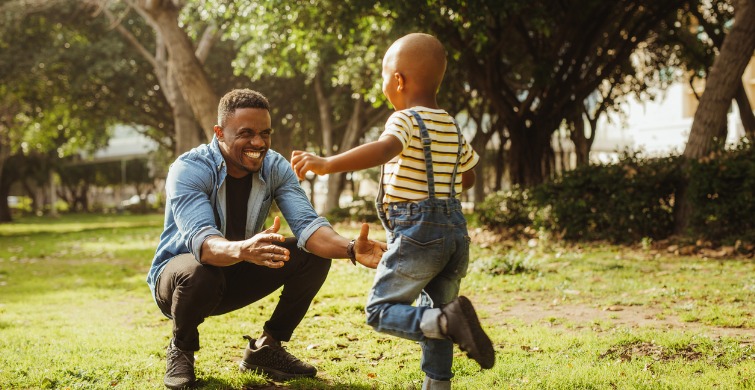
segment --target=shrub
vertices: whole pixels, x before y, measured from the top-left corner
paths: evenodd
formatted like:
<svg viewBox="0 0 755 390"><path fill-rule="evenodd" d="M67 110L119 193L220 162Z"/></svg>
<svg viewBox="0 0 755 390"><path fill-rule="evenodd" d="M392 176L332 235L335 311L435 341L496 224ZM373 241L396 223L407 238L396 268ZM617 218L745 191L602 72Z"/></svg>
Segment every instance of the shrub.
<svg viewBox="0 0 755 390"><path fill-rule="evenodd" d="M732 241L739 239L755 243L755 221L752 217L755 213L755 149L748 143L742 143L735 148L727 151L713 153L709 156L698 161L691 162L689 173L690 178L687 195L693 211L689 218L692 232L707 239L717 241Z"/></svg>
<svg viewBox="0 0 755 390"><path fill-rule="evenodd" d="M528 226L533 222L529 215L531 208L529 191L518 186L514 186L510 190L496 192L488 195L484 201L475 206L475 212L480 223L490 228L498 229L503 228L511 228L524 226Z"/></svg>
<svg viewBox="0 0 755 390"><path fill-rule="evenodd" d="M496 253L492 256L483 257L478 259L471 265L474 271L495 275L514 275L538 272L538 262L533 251L524 252L512 250L505 253Z"/></svg>
<svg viewBox="0 0 755 390"><path fill-rule="evenodd" d="M657 159L640 158L638 154L623 154L618 163L605 165L589 165L565 173L562 177L534 188L532 194L537 210L533 215L535 227L558 232L566 239L605 240L618 243L638 241L644 237L661 238L671 235L673 227L673 196L680 179L679 158L675 156Z"/></svg>

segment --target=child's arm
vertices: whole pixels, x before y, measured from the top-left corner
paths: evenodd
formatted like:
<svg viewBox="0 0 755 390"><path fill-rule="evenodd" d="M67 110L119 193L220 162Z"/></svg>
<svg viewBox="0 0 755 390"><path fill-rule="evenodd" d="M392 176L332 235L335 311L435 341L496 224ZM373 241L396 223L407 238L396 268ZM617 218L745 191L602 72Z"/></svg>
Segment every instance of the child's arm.
<svg viewBox="0 0 755 390"><path fill-rule="evenodd" d="M294 150L291 157L291 165L298 178L302 180L307 172L311 171L316 174L320 175L338 172L355 171L382 165L389 161L403 150L403 143L397 138L390 135L386 135L381 137L376 141L361 145L345 152L331 157L320 157L304 151Z"/></svg>
<svg viewBox="0 0 755 390"><path fill-rule="evenodd" d="M471 169L467 171L462 173L462 189L465 190L469 189L469 188L473 187L474 184L476 180L476 175L473 169Z"/></svg>

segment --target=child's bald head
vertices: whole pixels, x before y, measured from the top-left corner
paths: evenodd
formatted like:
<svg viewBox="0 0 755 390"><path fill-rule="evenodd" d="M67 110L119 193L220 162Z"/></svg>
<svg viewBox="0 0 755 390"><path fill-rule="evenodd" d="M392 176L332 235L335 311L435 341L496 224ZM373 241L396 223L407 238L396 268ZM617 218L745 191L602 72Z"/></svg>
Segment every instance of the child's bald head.
<svg viewBox="0 0 755 390"><path fill-rule="evenodd" d="M435 95L440 87L446 68L446 52L440 41L433 36L421 33L411 33L395 41L387 51L383 60L383 70L390 74L399 73L404 77L407 87L411 89L413 93Z"/></svg>

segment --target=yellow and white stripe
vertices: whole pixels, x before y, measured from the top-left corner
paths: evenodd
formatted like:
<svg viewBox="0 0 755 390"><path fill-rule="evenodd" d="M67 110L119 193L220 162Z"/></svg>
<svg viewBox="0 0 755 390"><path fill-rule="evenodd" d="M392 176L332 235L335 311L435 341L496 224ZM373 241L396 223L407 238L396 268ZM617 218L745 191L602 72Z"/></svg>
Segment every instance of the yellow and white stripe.
<svg viewBox="0 0 755 390"><path fill-rule="evenodd" d="M428 198L427 175L419 127L409 110L401 110L391 115L381 136L390 135L399 139L404 146L403 151L393 159L385 164L383 173L384 203L411 201L419 201ZM452 117L445 110L416 107L411 108L418 113L423 120L430 136L436 198L450 198L451 180L452 173L457 158L458 142L457 130ZM455 192L458 196L462 190L461 182L463 173L473 168L479 162L479 155L473 150L462 136L462 151L455 184Z"/></svg>

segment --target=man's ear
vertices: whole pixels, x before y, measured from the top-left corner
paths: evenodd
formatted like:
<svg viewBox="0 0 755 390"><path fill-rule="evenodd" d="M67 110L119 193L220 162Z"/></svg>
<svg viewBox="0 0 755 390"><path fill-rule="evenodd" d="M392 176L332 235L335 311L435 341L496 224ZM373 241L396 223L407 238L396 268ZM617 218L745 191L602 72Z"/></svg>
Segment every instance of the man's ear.
<svg viewBox="0 0 755 390"><path fill-rule="evenodd" d="M223 128L218 125L215 125L213 128L215 134L218 139L218 140L222 140L224 136L223 132Z"/></svg>

